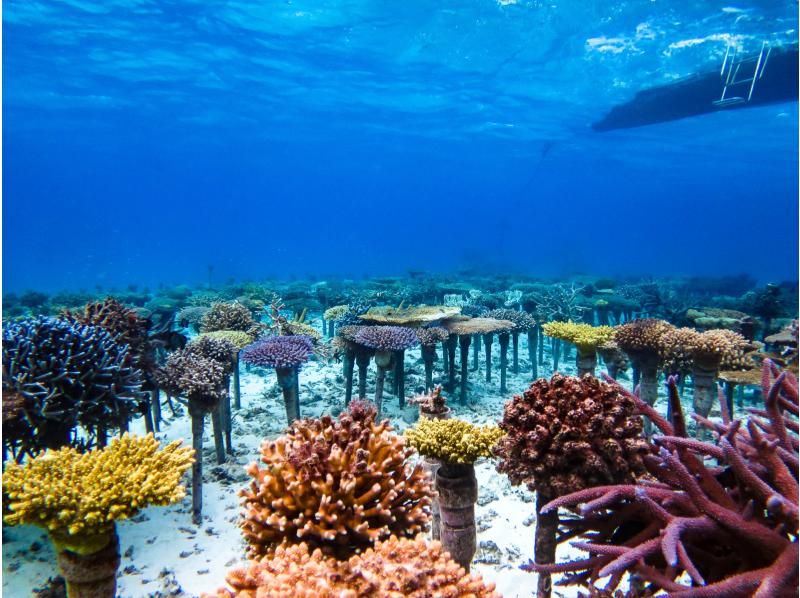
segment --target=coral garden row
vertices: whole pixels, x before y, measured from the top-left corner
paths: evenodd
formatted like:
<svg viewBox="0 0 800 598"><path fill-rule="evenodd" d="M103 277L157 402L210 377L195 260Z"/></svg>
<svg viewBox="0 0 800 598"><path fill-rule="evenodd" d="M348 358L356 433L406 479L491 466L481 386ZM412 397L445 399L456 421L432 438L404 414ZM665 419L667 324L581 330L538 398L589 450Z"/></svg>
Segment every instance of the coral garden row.
<svg viewBox="0 0 800 598"><path fill-rule="evenodd" d="M504 305L481 304L481 293L444 294L436 305L386 304L391 297L363 296L319 309L291 308L266 289L232 301L206 291L191 291L159 315L109 297L58 313L5 320L3 328L4 523L37 525L49 531L70 596L114 596L120 556L115 524L148 505L167 505L183 498L182 475L191 468L192 519L201 523L203 431L207 418L212 422L216 462L222 463L233 450L233 413L240 409L239 374L242 367L275 374L283 395L287 427L280 437L263 441L260 462L247 466L251 484L241 490L241 528L251 564L230 572L219 596L494 596L494 587L469 571L477 544L474 509L478 491L473 464L479 459L495 459L497 470L536 494L536 551L526 568L537 572L537 595L550 596L552 578L599 594L624 588L629 595L797 595L798 470L797 322L782 320L777 291L772 312L748 314L727 308L692 307L694 321L658 319L645 287L622 310L610 306L623 291L595 285L592 309L581 306L587 287L552 285L495 292ZM343 411L338 416L302 417L299 379L308 360L337 360L341 365ZM468 382L482 356L485 378L506 394L508 372L531 376L530 388L508 400L495 425L478 426L454 417L454 407L480 400ZM424 371L424 392L408 399L421 413L418 423L399 436L382 416L387 395L404 405L407 352L418 350ZM132 418L144 418L147 432L159 431L162 411L179 402L191 417L193 448L159 447L152 435L137 437L128 433ZM735 388L758 387L764 404L752 409L735 402ZM565 541L587 553L585 560L555 563L556 546ZM546 343L553 356L555 373L549 378L538 376ZM558 361L574 351L576 377L558 374ZM662 380L667 388L667 413L654 409ZM685 417L680 389L691 390L693 413ZM634 393L614 380L631 370Z"/></svg>

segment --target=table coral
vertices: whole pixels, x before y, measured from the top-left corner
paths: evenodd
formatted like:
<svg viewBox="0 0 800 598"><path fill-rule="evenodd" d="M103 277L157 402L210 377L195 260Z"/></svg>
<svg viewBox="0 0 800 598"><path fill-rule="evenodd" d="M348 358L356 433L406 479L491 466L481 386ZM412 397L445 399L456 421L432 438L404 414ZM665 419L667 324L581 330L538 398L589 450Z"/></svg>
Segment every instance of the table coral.
<svg viewBox="0 0 800 598"><path fill-rule="evenodd" d="M493 584L485 582L478 575L468 574L450 558L438 542L427 542L420 536L412 540L393 536L345 562L328 558L318 549L311 552L306 544L279 547L274 554L250 565L230 572L227 577L228 588L219 589L213 596L220 598L267 596L274 598L370 598L378 596L389 598L426 598L431 597L500 598Z"/></svg>
<svg viewBox="0 0 800 598"><path fill-rule="evenodd" d="M404 434L410 445L423 455L439 459L446 462L461 464L473 464L479 457L492 457L492 449L503 434L502 430L497 426L490 425L484 426L477 426L461 419L437 419L421 418L415 426L406 430Z"/></svg>
<svg viewBox="0 0 800 598"><path fill-rule="evenodd" d="M300 366L309 359L313 350L313 344L310 338L306 336L273 336L256 342L244 348L241 353L241 359L246 363L260 367L281 368L295 368Z"/></svg>
<svg viewBox="0 0 800 598"><path fill-rule="evenodd" d="M254 337L242 331L232 330L219 330L211 332L203 333L197 338L207 337L214 339L225 340L231 343L236 349L240 350L254 342Z"/></svg>
<svg viewBox="0 0 800 598"><path fill-rule="evenodd" d="M249 488L242 491L244 516L241 526L252 557L271 553L279 544L303 542L328 554L345 557L393 534L413 537L427 525L432 492L427 475L420 465L412 466L407 460L413 451L405 446L402 438L394 434L387 420L376 424L374 408L362 401L355 401L335 420L328 416L294 422L285 435L273 441L265 441L260 448L263 468L254 462L246 470L254 479Z"/></svg>
<svg viewBox="0 0 800 598"><path fill-rule="evenodd" d="M604 591L614 591L626 574L634 574L647 583L646 592L665 591L675 597L728 596L797 596L798 587L798 421L798 379L766 360L762 370L763 410L753 410L749 421L731 420L724 401L720 401L723 423L715 423L695 414L697 422L715 433L719 444L687 438L675 379L670 379L669 396L677 417L670 422L632 395L638 410L649 415L664 434L655 438L644 463L659 482L611 485L578 491L558 498L543 508L550 513L563 506L578 512L578 519L571 515L561 522L570 530L565 537L580 538L574 545L590 554L588 558L555 565L530 564L533 570L568 573L563 585L591 585L609 575Z"/></svg>
<svg viewBox="0 0 800 598"><path fill-rule="evenodd" d="M596 366L598 346L613 341L616 332L614 328L609 326L594 326L584 323L552 321L542 325L542 330L545 335L572 343L577 347L577 366L579 375L587 373L593 375Z"/></svg>
<svg viewBox="0 0 800 598"><path fill-rule="evenodd" d="M113 440L103 449L81 454L72 448L49 451L21 465L9 462L3 474L2 483L8 509L3 521L10 525L36 525L49 531L56 541L79 553L92 545L92 540L110 532L114 522L132 517L145 507L167 505L184 498L185 492L180 480L193 461L193 449L180 447L181 441L174 442L159 450L159 442L151 435L139 437L127 434Z"/></svg>

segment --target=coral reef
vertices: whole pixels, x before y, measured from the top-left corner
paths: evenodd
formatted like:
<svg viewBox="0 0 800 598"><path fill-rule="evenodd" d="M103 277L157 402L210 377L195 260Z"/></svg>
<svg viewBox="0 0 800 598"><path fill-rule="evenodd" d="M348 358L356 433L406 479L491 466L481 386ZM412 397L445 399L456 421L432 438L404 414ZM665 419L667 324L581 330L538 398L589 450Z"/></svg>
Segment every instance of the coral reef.
<svg viewBox="0 0 800 598"><path fill-rule="evenodd" d="M193 449L180 447L180 441L173 442L160 450L158 441L151 435L140 437L125 434L112 440L106 448L82 454L72 448L49 451L21 465L10 462L3 473L2 482L7 508L4 520L9 525L35 525L46 529L57 543L79 553L90 553L99 548L95 544L111 531L114 521L130 518L147 506L171 504L183 498L185 492L180 480L193 461Z"/></svg>
<svg viewBox="0 0 800 598"><path fill-rule="evenodd" d="M407 460L413 451L404 446L403 439L393 433L388 421L375 423L375 411L367 402L353 401L348 409L335 420L328 416L293 422L285 435L273 441L265 441L261 447L261 461L265 467L252 462L246 470L254 479L249 488L242 491L244 512L242 528L251 556L261 556L272 552L280 544L302 542L342 559L392 534L411 537L423 530L430 516L429 507L432 493L428 476L419 465L413 467Z"/></svg>
<svg viewBox="0 0 800 598"><path fill-rule="evenodd" d="M222 330L236 330L245 332L251 336L256 337L263 331L264 326L254 320L250 311L247 307L237 302L226 303L220 302L218 303L212 303L209 311L201 318L199 327L201 332L210 332Z"/></svg>
<svg viewBox="0 0 800 598"><path fill-rule="evenodd" d="M181 309L176 315L176 322L182 327L192 327L195 331L199 331L202 319L209 313L210 308L206 306L189 306Z"/></svg>
<svg viewBox="0 0 800 598"><path fill-rule="evenodd" d="M404 434L410 446L416 449L420 454L450 463L461 464L473 464L479 457L492 457L492 449L504 433L499 427L491 425L483 426L477 426L461 419L439 419L421 418L414 427L407 429Z"/></svg>
<svg viewBox="0 0 800 598"><path fill-rule="evenodd" d="M72 432L80 424L91 434L103 435L107 429L118 427L126 429L128 418L138 411L144 398L142 372L133 366L129 346L117 342L111 334L100 327L80 324L64 318L39 317L8 324L3 328L3 394L12 393L24 398L25 418L17 418L17 435L4 439L4 443L19 460L25 455L34 455L46 448L58 448L76 442Z"/></svg>
<svg viewBox="0 0 800 598"><path fill-rule="evenodd" d="M247 568L232 570L227 577L228 588L219 589L214 596L221 598L268 596L275 598L370 598L378 596L420 598L439 596L486 598L500 598L493 585L485 582L477 575L468 574L447 556L438 542L427 543L421 536L414 539L399 538L392 536L346 561L338 561L328 558L318 549L310 553L307 544L279 547L272 556L250 564Z"/></svg>
<svg viewBox="0 0 800 598"><path fill-rule="evenodd" d="M718 444L687 438L674 377L670 382L670 399L677 416L671 424L631 394L629 398L656 423L664 435L655 437L644 464L659 482L611 485L579 491L560 497L543 508L551 513L560 507L579 508L577 518L571 515L563 521L570 538L581 537L574 545L590 554L587 559L554 565L530 564L533 570L569 573L563 583L593 586L601 577L610 576L604 591L614 591L626 573L634 574L647 585L645 592L667 591L672 596L796 596L798 583L798 482L797 478L798 446L797 432L798 387L796 378L766 360L762 368L765 409L755 410L747 422L731 420L722 400L723 423L719 424L694 415L699 424L708 428L718 439Z"/></svg>

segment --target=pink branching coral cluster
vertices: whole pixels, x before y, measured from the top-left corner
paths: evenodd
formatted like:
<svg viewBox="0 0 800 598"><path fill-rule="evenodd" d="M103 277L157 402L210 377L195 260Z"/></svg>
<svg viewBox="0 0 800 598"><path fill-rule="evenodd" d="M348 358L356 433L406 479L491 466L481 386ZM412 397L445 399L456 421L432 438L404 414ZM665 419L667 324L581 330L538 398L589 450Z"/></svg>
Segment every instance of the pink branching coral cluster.
<svg viewBox="0 0 800 598"><path fill-rule="evenodd" d="M653 420L665 435L653 437L652 452L643 460L656 481L588 488L553 500L543 509L550 512L560 507L578 509L579 516L563 518L561 523L566 529L559 540L582 537L572 544L590 554L588 559L552 565L528 565L532 570L569 574L562 584L593 585L600 577L611 576L604 590L614 590L626 573L634 573L649 586L645 591L666 591L674 597L737 596L777 597L798 595L798 382L790 372L781 373L773 363L765 359L762 382L765 399L765 409L752 410L748 422L731 421L724 399L720 400L724 423L717 424L695 415L698 423L716 433L718 444L687 438L675 380L670 379L669 392L674 416L671 424L635 396L638 409ZM703 463L708 458L714 462L713 467Z"/></svg>
<svg viewBox="0 0 800 598"><path fill-rule="evenodd" d="M422 536L413 539L401 539L393 536L362 553L344 561L326 558L318 548L312 552L306 544L279 547L274 555L252 563L245 569L235 569L228 574L227 581L230 589L220 589L214 596L221 598L268 596L272 598L345 598L408 597L415 598L446 597L500 598L493 584L485 583L478 575L468 574L443 551L439 542L426 543Z"/></svg>

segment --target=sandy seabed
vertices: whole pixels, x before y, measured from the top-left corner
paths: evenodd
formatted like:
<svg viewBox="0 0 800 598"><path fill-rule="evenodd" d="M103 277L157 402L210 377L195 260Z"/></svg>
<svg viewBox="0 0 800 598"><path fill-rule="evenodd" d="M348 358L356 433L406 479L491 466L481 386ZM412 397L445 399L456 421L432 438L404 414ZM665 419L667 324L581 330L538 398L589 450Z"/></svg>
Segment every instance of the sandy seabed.
<svg viewBox="0 0 800 598"><path fill-rule="evenodd" d="M261 441L279 436L285 427L286 417L282 397L273 372L241 368L241 409L233 412L233 437L234 453L224 465L216 465L210 422L207 417L204 449L203 524L197 527L191 523L191 496L172 506L147 508L132 519L118 524L122 560L118 576L118 597L173 597L198 596L224 586L226 571L245 562L245 544L237 527L240 509L239 490L250 483L243 467L257 458ZM512 487L505 475L497 473L492 460L482 460L475 464L480 494L476 507L478 549L472 569L494 584L505 598L535 596L536 576L518 568L533 557L535 521L535 495L525 487ZM57 574L54 552L45 532L32 526L3 528L3 596L8 598L27 597ZM511 357L509 348L508 393L499 394L499 345L492 345L493 369L491 382L485 382L485 355L481 347L479 371L470 371L469 405L459 405L456 392L445 393L455 416L479 424L499 422L505 402L526 389L532 380L525 335L521 335L519 351L520 374L510 372ZM313 417L341 411L344 407L344 381L341 362L318 360L305 365L300 374L301 415ZM163 444L178 439L191 443L190 417L174 400L175 416L166 404L162 409L163 421L157 437ZM417 407L400 408L397 397L388 392L384 397L384 412L399 433L417 420ZM406 395L411 396L424 388L424 370L419 349L406 352ZM557 561L585 558L586 554L568 545L559 546ZM539 376L552 374L552 358L546 341L544 365L539 367ZM569 359L558 367L562 373L575 374L574 349ZM440 349L434 372L434 383L444 383ZM577 596L578 589L554 587L554 596ZM374 364L370 366L367 390L369 399L374 389ZM144 435L144 425L141 419L133 423L130 431ZM658 410L666 412L665 397L659 396Z"/></svg>

